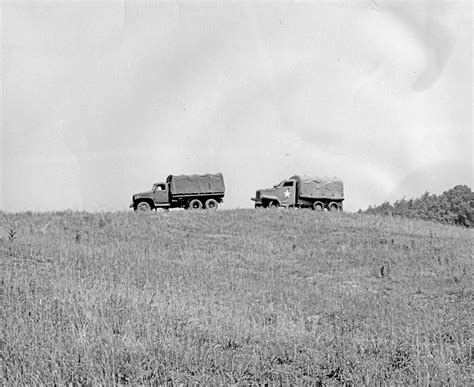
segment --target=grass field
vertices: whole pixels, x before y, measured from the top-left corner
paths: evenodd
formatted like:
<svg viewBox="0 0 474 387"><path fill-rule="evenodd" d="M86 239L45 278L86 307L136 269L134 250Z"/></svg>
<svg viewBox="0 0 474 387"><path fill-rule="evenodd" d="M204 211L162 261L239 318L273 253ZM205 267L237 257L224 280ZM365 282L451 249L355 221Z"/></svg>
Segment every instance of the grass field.
<svg viewBox="0 0 474 387"><path fill-rule="evenodd" d="M332 214L301 210L237 210L212 212L114 213L93 214L76 212L0 214L1 298L1 384L90 383L112 384L191 383L213 384L276 383L348 383L473 384L472 371L473 350L472 335L472 230L431 223L349 214Z"/></svg>

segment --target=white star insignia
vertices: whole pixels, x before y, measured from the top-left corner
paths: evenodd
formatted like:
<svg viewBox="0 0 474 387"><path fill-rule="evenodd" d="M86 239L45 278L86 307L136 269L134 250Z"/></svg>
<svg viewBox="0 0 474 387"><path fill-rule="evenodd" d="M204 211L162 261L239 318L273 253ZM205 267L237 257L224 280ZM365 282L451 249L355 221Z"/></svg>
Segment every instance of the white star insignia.
<svg viewBox="0 0 474 387"><path fill-rule="evenodd" d="M288 190L284 192L284 194L285 198L289 198L291 195L290 191L287 189Z"/></svg>

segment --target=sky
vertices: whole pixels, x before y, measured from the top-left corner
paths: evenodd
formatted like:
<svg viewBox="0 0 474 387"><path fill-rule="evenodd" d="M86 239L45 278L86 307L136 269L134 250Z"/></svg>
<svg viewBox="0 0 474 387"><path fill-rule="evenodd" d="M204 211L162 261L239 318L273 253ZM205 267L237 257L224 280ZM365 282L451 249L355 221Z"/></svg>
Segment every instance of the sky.
<svg viewBox="0 0 474 387"><path fill-rule="evenodd" d="M0 210L9 211L85 210L90 211L127 210L133 193L148 190L153 183L165 180L168 174L223 173L226 185L224 208L250 208L256 189L270 186L292 175L336 176L344 180L345 210L352 211L389 200L416 197L427 191L438 194L458 184L472 185L473 173L472 102L472 6L470 1L361 1L263 2L120 1L2 1L1 6L1 53Z"/></svg>

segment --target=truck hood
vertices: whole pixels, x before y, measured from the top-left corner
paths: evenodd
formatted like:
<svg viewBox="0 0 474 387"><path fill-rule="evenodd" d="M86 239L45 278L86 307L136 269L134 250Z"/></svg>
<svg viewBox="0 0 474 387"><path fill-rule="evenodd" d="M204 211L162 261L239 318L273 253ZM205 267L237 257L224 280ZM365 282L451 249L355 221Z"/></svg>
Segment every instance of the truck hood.
<svg viewBox="0 0 474 387"><path fill-rule="evenodd" d="M146 191L134 194L132 197L133 199L134 200L142 198L148 198L152 196L153 195L153 191L149 190L151 191Z"/></svg>
<svg viewBox="0 0 474 387"><path fill-rule="evenodd" d="M267 196L273 196L273 193L278 189L274 188L261 188L263 189L258 189L254 198L251 199L255 201L257 202L260 202L261 198Z"/></svg>
<svg viewBox="0 0 474 387"><path fill-rule="evenodd" d="M277 188L264 188L257 190L257 193L260 193L260 195L271 194L277 191Z"/></svg>

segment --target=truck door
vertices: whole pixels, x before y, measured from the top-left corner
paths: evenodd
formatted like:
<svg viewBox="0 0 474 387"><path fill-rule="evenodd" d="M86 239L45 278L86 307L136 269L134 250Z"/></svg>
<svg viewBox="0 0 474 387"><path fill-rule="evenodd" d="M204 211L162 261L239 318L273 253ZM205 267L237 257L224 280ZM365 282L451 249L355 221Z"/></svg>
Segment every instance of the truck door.
<svg viewBox="0 0 474 387"><path fill-rule="evenodd" d="M167 184L165 183L157 183L159 184L155 184L154 189L153 196L154 198L154 202L156 206L165 205L169 204L168 193Z"/></svg>
<svg viewBox="0 0 474 387"><path fill-rule="evenodd" d="M284 181L282 186L280 187L279 194L279 198L282 205L295 205L296 200L295 189L295 183L297 183L293 180L287 180L289 181Z"/></svg>

